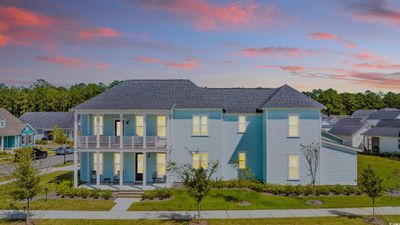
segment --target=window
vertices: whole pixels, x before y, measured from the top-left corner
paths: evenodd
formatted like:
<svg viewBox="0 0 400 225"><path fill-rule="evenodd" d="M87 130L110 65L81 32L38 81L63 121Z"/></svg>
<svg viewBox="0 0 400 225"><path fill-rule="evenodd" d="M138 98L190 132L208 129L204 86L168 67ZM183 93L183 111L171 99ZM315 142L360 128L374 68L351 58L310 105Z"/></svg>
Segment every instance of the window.
<svg viewBox="0 0 400 225"><path fill-rule="evenodd" d="M28 144L33 144L33 135L28 135Z"/></svg>
<svg viewBox="0 0 400 225"><path fill-rule="evenodd" d="M142 116L136 116L136 135L142 137L143 137L144 131L144 117Z"/></svg>
<svg viewBox="0 0 400 225"><path fill-rule="evenodd" d="M244 133L246 130L246 117L244 116L239 116L238 119L238 132L240 133Z"/></svg>
<svg viewBox="0 0 400 225"><path fill-rule="evenodd" d="M93 130L94 135L97 135L97 125L99 128L99 135L103 135L103 116L101 115L99 115L99 124L97 124L97 116L96 114L93 118L95 120L93 121L94 127L93 125L94 132Z"/></svg>
<svg viewBox="0 0 400 225"><path fill-rule="evenodd" d="M193 132L192 130L193 135L200 136L204 136L208 135L208 117L205 115L201 115L203 116L195 115L197 116L193 116Z"/></svg>
<svg viewBox="0 0 400 225"><path fill-rule="evenodd" d="M200 166L204 169L208 169L208 154L206 153L193 153L193 168L195 169L199 169L200 167Z"/></svg>
<svg viewBox="0 0 400 225"><path fill-rule="evenodd" d="M21 135L21 143L22 145L26 145L26 135Z"/></svg>
<svg viewBox="0 0 400 225"><path fill-rule="evenodd" d="M94 153L93 166L94 164L94 169L96 172L99 167L99 172L98 170L99 175L102 175L103 173L103 153Z"/></svg>
<svg viewBox="0 0 400 225"><path fill-rule="evenodd" d="M0 119L0 128L4 128L5 126L5 120L4 119Z"/></svg>
<svg viewBox="0 0 400 225"><path fill-rule="evenodd" d="M289 180L299 180L299 156L297 155L289 155L288 158L288 166L289 170L288 177Z"/></svg>
<svg viewBox="0 0 400 225"><path fill-rule="evenodd" d="M160 137L166 137L166 116L157 116L157 136Z"/></svg>
<svg viewBox="0 0 400 225"><path fill-rule="evenodd" d="M164 176L166 173L166 154L162 153L157 153L157 175L160 176Z"/></svg>
<svg viewBox="0 0 400 225"><path fill-rule="evenodd" d="M239 163L238 161L239 165L239 169L246 169L246 153L244 152L240 152L239 155L239 161L238 159Z"/></svg>
<svg viewBox="0 0 400 225"><path fill-rule="evenodd" d="M120 153L114 153L114 174L117 175L120 173Z"/></svg>
<svg viewBox="0 0 400 225"><path fill-rule="evenodd" d="M121 136L121 121L118 119L119 120L115 120L115 136ZM122 130L124 134L124 123L125 123L123 119L122 123L122 127L123 125ZM123 134L122 135L123 137Z"/></svg>
<svg viewBox="0 0 400 225"><path fill-rule="evenodd" d="M291 137L298 137L299 135L299 131L298 127L299 123L299 119L297 115L289 115L288 119L289 121L289 127L288 125L289 129L288 136Z"/></svg>
<svg viewBox="0 0 400 225"><path fill-rule="evenodd" d="M144 168L144 163L143 165L144 161L143 154L137 154L137 173L139 174L143 174Z"/></svg>

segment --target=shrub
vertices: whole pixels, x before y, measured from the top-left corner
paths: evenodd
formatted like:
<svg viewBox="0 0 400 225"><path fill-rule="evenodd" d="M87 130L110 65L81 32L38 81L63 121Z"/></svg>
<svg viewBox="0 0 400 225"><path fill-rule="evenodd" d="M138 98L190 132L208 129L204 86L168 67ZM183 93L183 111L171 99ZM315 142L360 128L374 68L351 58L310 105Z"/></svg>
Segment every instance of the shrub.
<svg viewBox="0 0 400 225"><path fill-rule="evenodd" d="M62 197L69 196L69 194L71 187L71 182L67 180L62 181L60 184L59 183L56 187L56 194Z"/></svg>
<svg viewBox="0 0 400 225"><path fill-rule="evenodd" d="M69 188L68 191L68 195L70 198L74 198L76 195L77 197L78 189L74 188Z"/></svg>
<svg viewBox="0 0 400 225"><path fill-rule="evenodd" d="M93 189L89 191L90 193L90 197L97 199L100 197L100 191L97 189Z"/></svg>
<svg viewBox="0 0 400 225"><path fill-rule="evenodd" d="M329 187L330 186L322 185L320 186L316 186L316 194L319 195L329 195L331 190Z"/></svg>
<svg viewBox="0 0 400 225"><path fill-rule="evenodd" d="M295 187L291 185L285 185L283 189L283 193L287 196L290 196L294 194L295 192Z"/></svg>
<svg viewBox="0 0 400 225"><path fill-rule="evenodd" d="M84 188L79 188L77 193L79 194L77 195L83 198L87 198L90 194L90 191L88 189Z"/></svg>
<svg viewBox="0 0 400 225"><path fill-rule="evenodd" d="M112 196L112 192L109 190L105 190L101 193L102 197L103 198L107 200L111 198Z"/></svg>
<svg viewBox="0 0 400 225"><path fill-rule="evenodd" d="M337 184L333 186L332 191L333 193L337 195L344 194L344 186Z"/></svg>
<svg viewBox="0 0 400 225"><path fill-rule="evenodd" d="M159 200L166 199L172 197L173 193L171 189L157 189L153 190L145 191L143 194L142 199L147 199L151 200L156 199L161 199Z"/></svg>

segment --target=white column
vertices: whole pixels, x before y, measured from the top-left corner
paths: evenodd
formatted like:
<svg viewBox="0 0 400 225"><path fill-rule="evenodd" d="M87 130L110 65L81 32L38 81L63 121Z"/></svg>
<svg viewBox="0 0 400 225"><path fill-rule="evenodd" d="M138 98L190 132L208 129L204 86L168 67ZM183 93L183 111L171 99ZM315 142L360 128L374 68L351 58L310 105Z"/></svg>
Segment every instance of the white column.
<svg viewBox="0 0 400 225"><path fill-rule="evenodd" d="M14 146L14 148L18 148L19 146L19 144L18 135L15 135Z"/></svg>
<svg viewBox="0 0 400 225"><path fill-rule="evenodd" d="M147 153L145 152L143 152L143 188L145 188L146 184L146 180L147 164Z"/></svg>
<svg viewBox="0 0 400 225"><path fill-rule="evenodd" d="M98 151L96 151L96 159L97 163L96 168L96 185L100 185L100 152Z"/></svg>
<svg viewBox="0 0 400 225"><path fill-rule="evenodd" d="M74 116L74 136L73 140L74 142L74 146L75 152L78 146L78 115L75 111Z"/></svg>
<svg viewBox="0 0 400 225"><path fill-rule="evenodd" d="M96 148L100 148L100 125L99 127L100 120L100 116L98 112L96 115L96 128L95 126L96 132Z"/></svg>
<svg viewBox="0 0 400 225"><path fill-rule="evenodd" d="M148 115L144 114L143 117L144 124L142 125L144 126L143 129L143 147L145 150L146 146L147 128L146 124L147 116Z"/></svg>
<svg viewBox="0 0 400 225"><path fill-rule="evenodd" d="M120 180L119 178L120 186L124 185L123 184L123 180L124 166L124 152L122 151L120 151L119 155L120 153Z"/></svg>
<svg viewBox="0 0 400 225"><path fill-rule="evenodd" d="M120 113L120 147L122 150L123 146L123 142L124 132L123 134L124 126L123 115L124 114Z"/></svg>
<svg viewBox="0 0 400 225"><path fill-rule="evenodd" d="M76 149L75 148L73 155L74 153L74 187L77 188L78 186L78 157L77 153L78 154Z"/></svg>

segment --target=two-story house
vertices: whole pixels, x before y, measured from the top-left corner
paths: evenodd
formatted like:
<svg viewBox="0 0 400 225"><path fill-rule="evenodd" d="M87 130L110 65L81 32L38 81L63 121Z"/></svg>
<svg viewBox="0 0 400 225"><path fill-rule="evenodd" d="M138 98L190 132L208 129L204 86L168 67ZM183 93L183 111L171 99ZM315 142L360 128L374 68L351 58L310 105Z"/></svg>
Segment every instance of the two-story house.
<svg viewBox="0 0 400 225"><path fill-rule="evenodd" d="M165 169L169 160L181 164L189 164L196 168L202 167L207 168L212 160L219 163L217 176L225 180L238 178L240 169L248 168L254 177L268 183L291 184L308 184L310 179L304 157L300 149L300 144L307 145L314 143L321 146L320 163L318 178L318 184L355 184L357 169L356 149L346 146L334 139L321 139L321 116L320 111L324 106L287 85L277 88L201 88L189 80L128 80L71 109L74 113L75 151L74 157L75 165L74 179L76 187L78 180L77 153L81 158L80 180L96 187L109 184L125 185L134 184L164 183L168 185L177 180Z"/></svg>

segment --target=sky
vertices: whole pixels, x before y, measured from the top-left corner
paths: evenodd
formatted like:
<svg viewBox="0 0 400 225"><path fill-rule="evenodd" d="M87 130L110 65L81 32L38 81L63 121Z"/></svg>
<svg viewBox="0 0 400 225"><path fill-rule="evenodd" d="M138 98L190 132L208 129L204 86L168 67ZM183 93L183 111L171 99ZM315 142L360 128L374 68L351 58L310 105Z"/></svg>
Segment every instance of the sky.
<svg viewBox="0 0 400 225"><path fill-rule="evenodd" d="M73 0L64 1L44 0L0 0L0 83L18 86L28 86L38 79L44 79L53 84L67 86L77 83L108 83L114 80L139 79L189 79L200 86L215 87L277 87L287 84L302 91L333 88L339 91L356 92L368 90L400 92L400 1L382 0L283 0L267 1L245 0L232 1L190 0L89 0L85 1Z"/></svg>

